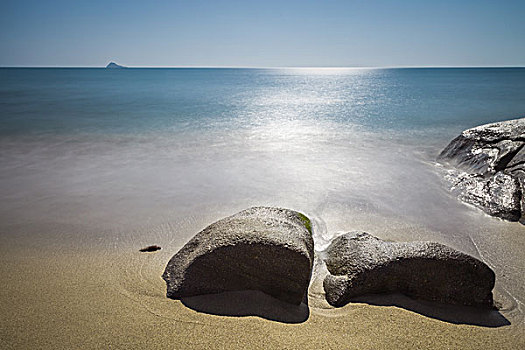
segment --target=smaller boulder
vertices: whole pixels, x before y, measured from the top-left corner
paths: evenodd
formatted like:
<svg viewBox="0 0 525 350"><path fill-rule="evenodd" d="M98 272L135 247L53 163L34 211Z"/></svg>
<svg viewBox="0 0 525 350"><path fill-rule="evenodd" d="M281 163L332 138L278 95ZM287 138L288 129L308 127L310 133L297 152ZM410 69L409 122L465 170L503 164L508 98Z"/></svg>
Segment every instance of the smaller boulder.
<svg viewBox="0 0 525 350"><path fill-rule="evenodd" d="M495 282L495 274L486 264L475 258L439 243L431 242L405 242L399 243L383 241L365 232L350 232L336 238L324 252L326 265L329 272L323 283L327 301L335 307L345 306L353 298L369 294L392 293L401 293L415 298L452 304L479 306L493 306L492 290Z"/></svg>

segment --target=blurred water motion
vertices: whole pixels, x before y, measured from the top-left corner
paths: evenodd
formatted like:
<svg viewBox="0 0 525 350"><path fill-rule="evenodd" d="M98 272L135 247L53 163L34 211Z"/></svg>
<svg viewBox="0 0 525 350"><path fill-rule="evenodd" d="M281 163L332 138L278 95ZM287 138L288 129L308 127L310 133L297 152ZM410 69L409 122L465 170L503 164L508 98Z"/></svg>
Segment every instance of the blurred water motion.
<svg viewBox="0 0 525 350"><path fill-rule="evenodd" d="M176 211L220 207L233 209L248 205L266 204L295 207L320 217L327 208L399 218L441 230L464 221L462 216L469 209L452 200L442 187L433 160L441 148L462 129L485 122L512 117L525 109L525 69L389 69L294 68L290 69L132 69L121 71L90 69L0 69L0 98L2 122L0 128L1 194L6 200L2 204L2 216L8 221L27 220L32 209L39 213L36 217L58 217L62 219L104 222L110 226Z"/></svg>
<svg viewBox="0 0 525 350"><path fill-rule="evenodd" d="M162 245L181 245L206 224L250 206L263 205L286 207L304 212L314 220L316 249L322 250L334 236L345 230L366 230L382 238L396 240L435 240L481 257L499 271L514 295L525 295L524 284L519 282L520 259L512 240L513 224L503 223L465 205L449 194L434 160L439 151L463 129L488 122L517 117L525 110L525 69L185 69L131 69L120 71L89 69L0 69L0 100L2 123L0 127L0 219L5 233L14 225L57 222L100 229L110 241L117 238L106 232L119 232L120 244L132 242L142 246L144 237L161 231L168 235ZM500 237L510 237L509 243Z"/></svg>

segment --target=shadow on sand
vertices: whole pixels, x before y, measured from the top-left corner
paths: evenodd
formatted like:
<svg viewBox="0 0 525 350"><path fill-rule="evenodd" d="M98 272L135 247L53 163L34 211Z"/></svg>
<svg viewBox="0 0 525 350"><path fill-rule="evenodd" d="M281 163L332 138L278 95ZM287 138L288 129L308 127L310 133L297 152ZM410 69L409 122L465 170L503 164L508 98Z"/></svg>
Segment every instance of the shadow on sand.
<svg viewBox="0 0 525 350"><path fill-rule="evenodd" d="M369 295L353 298L350 302L358 302L378 306L394 306L418 313L424 316L455 324L464 324L488 327L498 327L510 325L510 321L506 318L496 309L451 305L412 299L402 294L390 294L386 295Z"/></svg>
<svg viewBox="0 0 525 350"><path fill-rule="evenodd" d="M285 323L301 323L307 320L309 316L309 306L304 302L299 305L295 305L284 302L274 298L259 291L232 291L218 294L213 294L181 298L181 301L185 306L196 311L215 315L228 316L257 316L269 320Z"/></svg>
<svg viewBox="0 0 525 350"><path fill-rule="evenodd" d="M212 294L182 298L181 302L187 307L196 311L214 315L239 317L256 316L273 321L294 324L305 322L309 317L310 312L308 305L304 302L297 306L279 300L259 291L232 291L218 294ZM498 327L510 325L510 321L506 318L496 309L451 305L412 299L402 294L382 294L380 295L369 295L353 298L350 302L364 303L376 306L393 306L405 309L422 315L431 318L454 324L463 324L487 327Z"/></svg>

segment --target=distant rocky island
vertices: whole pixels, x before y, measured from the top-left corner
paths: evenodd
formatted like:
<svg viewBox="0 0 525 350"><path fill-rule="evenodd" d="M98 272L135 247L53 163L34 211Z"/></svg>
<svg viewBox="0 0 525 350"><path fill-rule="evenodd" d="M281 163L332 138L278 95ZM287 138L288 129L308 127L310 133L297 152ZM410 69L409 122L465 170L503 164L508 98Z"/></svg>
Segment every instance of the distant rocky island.
<svg viewBox="0 0 525 350"><path fill-rule="evenodd" d="M104 68L109 69L124 69L129 68L121 65L119 65L114 62L111 62Z"/></svg>

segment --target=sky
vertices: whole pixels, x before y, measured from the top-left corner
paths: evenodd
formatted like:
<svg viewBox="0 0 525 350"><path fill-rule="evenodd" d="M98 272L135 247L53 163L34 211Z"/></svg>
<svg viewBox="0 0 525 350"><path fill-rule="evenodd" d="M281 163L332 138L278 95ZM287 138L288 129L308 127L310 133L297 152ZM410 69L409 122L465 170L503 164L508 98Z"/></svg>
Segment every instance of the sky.
<svg viewBox="0 0 525 350"><path fill-rule="evenodd" d="M298 1L276 0L245 1L223 0L147 1L1 0L0 5L0 66L105 66L110 60L128 66L166 66L333 67L448 66L525 66L525 1L445 0L440 1L410 0L385 1L377 0L338 0Z"/></svg>

